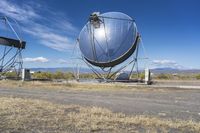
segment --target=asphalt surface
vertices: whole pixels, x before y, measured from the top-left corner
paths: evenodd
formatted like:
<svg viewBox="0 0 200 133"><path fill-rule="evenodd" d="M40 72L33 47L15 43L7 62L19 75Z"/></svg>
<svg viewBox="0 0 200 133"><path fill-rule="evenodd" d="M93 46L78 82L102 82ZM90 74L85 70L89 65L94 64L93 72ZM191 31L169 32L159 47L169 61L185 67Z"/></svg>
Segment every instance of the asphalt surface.
<svg viewBox="0 0 200 133"><path fill-rule="evenodd" d="M127 90L113 91L87 91L69 90L71 89L65 90L41 89L42 88L34 89L25 89L21 88L9 89L0 87L0 96L8 96L26 98L40 99L49 101L54 103L63 104L76 104L84 106L95 106L108 108L114 112L120 112L124 113L128 115L146 115L157 116L166 118L179 119L186 119L184 120L192 119L196 121L200 121L200 90L192 90L186 89L188 90L174 89L164 89L166 88L155 90L157 89L151 90L143 91L138 90L136 91L125 89Z"/></svg>

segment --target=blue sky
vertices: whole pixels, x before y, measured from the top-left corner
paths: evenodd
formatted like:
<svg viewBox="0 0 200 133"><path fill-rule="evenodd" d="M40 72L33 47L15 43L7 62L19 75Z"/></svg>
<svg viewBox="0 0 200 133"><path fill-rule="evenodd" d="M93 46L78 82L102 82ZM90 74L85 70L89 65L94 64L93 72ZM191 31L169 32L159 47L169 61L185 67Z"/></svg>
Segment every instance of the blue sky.
<svg viewBox="0 0 200 133"><path fill-rule="evenodd" d="M22 0L0 0L0 13L16 19L21 26L23 39L27 41L27 49L23 52L24 64L25 67L65 67L70 66L72 52L78 36L79 32L87 21L88 17L92 12L97 11L102 13L112 11L122 12L130 16L135 19L145 47L147 54L151 61L152 67L163 67L188 68L200 68L200 61L199 63L200 54L200 0L56 0L36 0L32 1Z"/></svg>

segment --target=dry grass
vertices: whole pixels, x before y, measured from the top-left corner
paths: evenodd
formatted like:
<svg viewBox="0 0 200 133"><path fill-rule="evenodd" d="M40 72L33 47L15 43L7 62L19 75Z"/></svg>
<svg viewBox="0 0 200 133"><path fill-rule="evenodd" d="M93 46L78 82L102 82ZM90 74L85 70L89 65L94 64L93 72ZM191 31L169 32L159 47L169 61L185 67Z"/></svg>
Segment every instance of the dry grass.
<svg viewBox="0 0 200 133"><path fill-rule="evenodd" d="M109 110L101 108L93 107L83 107L76 105L61 105L39 100L26 99L1 97L0 100L0 133L19 132L19 133L28 132L65 132L75 133L82 132L121 132L125 133L128 132L146 132L150 133L165 132L186 132L184 133L192 132L196 133L200 132L200 123L192 121L171 120L161 119L156 117L138 116L127 116L123 114L119 113L113 113Z"/></svg>
<svg viewBox="0 0 200 133"><path fill-rule="evenodd" d="M92 90L96 91L117 90L122 90L126 89L133 90L148 90L146 89L143 87L139 86L137 87L133 87L127 86L122 83L90 83L72 82L59 83L53 82L49 82L31 81L27 82L17 81L7 80L4 80L0 81L0 86L6 88L17 88L15 87L22 88L34 88L51 89L65 89L82 90ZM154 89L148 88L149 91ZM158 91L158 90L159 89L155 90Z"/></svg>

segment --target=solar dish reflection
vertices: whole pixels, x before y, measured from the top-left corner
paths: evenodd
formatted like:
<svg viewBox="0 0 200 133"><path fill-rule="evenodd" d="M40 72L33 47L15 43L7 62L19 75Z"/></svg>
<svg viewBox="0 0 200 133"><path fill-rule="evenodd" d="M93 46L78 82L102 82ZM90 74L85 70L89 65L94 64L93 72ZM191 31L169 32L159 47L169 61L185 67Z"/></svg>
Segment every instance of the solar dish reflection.
<svg viewBox="0 0 200 133"><path fill-rule="evenodd" d="M119 64L124 61L135 51L137 38L137 29L135 23L132 18L125 14L118 12L110 12L102 14L98 14L88 21L81 31L79 37L79 46L82 53L85 59L90 63L96 66L103 67L111 67L116 65Z"/></svg>

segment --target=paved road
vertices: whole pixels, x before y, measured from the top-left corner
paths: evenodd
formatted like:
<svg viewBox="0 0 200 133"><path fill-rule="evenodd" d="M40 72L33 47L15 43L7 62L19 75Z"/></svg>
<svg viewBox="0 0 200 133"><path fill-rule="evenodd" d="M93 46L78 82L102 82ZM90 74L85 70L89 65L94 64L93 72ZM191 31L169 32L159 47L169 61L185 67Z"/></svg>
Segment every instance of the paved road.
<svg viewBox="0 0 200 133"><path fill-rule="evenodd" d="M10 96L28 98L41 99L50 101L55 103L64 104L77 104L87 106L98 106L107 108L115 112L122 112L126 114L137 114L154 115L162 117L170 118L189 119L193 119L199 122L200 118L200 90L177 90L169 89L171 90L165 89L161 90L141 91L131 91L127 90L113 91L86 91L64 90L38 89L21 89L23 88L10 89L0 88L0 96Z"/></svg>

